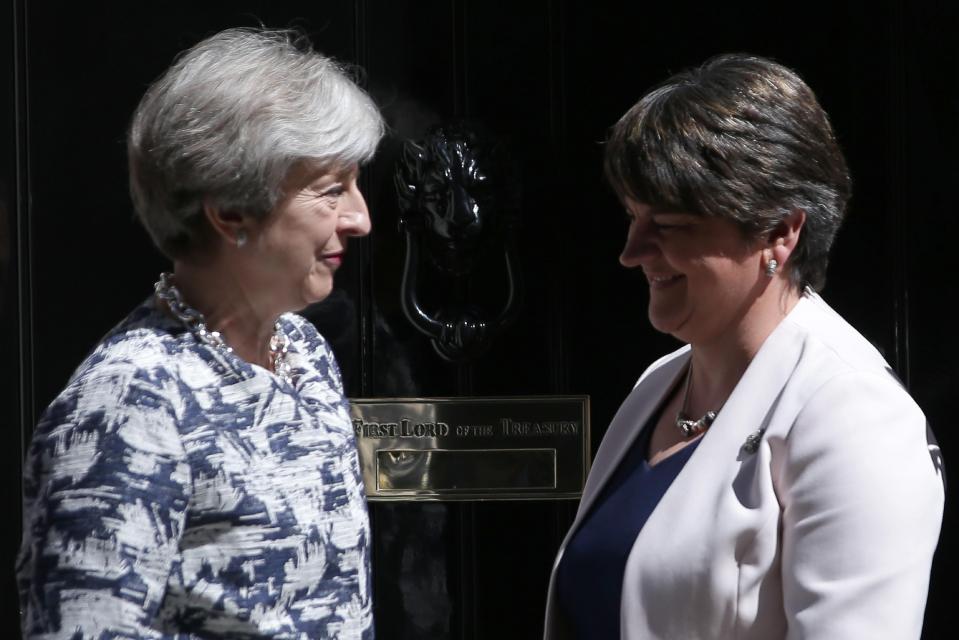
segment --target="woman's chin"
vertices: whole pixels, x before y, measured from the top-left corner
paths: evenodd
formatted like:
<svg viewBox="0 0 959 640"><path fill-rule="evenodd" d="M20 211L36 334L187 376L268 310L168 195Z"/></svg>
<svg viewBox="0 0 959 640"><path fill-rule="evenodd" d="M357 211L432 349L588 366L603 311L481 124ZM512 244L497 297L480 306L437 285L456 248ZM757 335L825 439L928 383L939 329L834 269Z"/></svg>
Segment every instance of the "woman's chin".
<svg viewBox="0 0 959 640"><path fill-rule="evenodd" d="M655 310L651 308L649 311L648 318L651 325L655 330L662 333L671 334L678 329L681 324L674 314L664 313L659 313Z"/></svg>
<svg viewBox="0 0 959 640"><path fill-rule="evenodd" d="M651 310L649 314L649 320L652 327L658 332L670 335L683 342L689 342L686 329L687 325L686 318L677 316L673 314L656 314Z"/></svg>
<svg viewBox="0 0 959 640"><path fill-rule="evenodd" d="M325 283L320 283L312 282L308 283L304 286L302 291L303 295L304 306L320 302L327 298L331 293L333 288L331 280Z"/></svg>

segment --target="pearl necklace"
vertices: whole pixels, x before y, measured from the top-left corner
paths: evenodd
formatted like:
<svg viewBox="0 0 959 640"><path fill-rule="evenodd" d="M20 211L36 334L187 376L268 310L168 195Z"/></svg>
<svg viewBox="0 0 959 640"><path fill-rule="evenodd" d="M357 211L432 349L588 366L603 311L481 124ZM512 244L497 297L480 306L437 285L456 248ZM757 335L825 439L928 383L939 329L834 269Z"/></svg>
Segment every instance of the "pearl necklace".
<svg viewBox="0 0 959 640"><path fill-rule="evenodd" d="M216 349L225 354L232 354L233 350L224 340L220 332L208 330L205 318L202 313L185 303L180 292L172 282L173 274L165 271L154 285L156 297L166 304L175 317L183 323L203 343ZM288 361L289 339L283 332L278 321L274 326L274 333L270 341L270 364L275 374L288 382L292 382L292 367Z"/></svg>
<svg viewBox="0 0 959 640"><path fill-rule="evenodd" d="M695 420L691 419L687 412L689 391L691 385L692 371L692 362L691 358L686 376L682 407L675 418L675 425L682 433L685 438L687 438L698 435L708 429L715 419L717 415L718 411L709 410L703 416Z"/></svg>

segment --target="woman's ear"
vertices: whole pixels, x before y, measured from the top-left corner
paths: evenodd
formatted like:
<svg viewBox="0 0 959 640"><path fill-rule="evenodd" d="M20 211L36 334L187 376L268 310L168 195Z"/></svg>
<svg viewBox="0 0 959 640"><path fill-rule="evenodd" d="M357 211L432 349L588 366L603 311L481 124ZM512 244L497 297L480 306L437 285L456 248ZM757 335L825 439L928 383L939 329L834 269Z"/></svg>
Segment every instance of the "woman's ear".
<svg viewBox="0 0 959 640"><path fill-rule="evenodd" d="M241 213L222 209L205 200L203 206L204 214L215 236L219 237L229 246L243 247L248 241L250 232L248 219Z"/></svg>
<svg viewBox="0 0 959 640"><path fill-rule="evenodd" d="M797 208L792 210L773 230L769 236L769 248L773 257L780 265L784 265L797 245L806 219L805 211Z"/></svg>

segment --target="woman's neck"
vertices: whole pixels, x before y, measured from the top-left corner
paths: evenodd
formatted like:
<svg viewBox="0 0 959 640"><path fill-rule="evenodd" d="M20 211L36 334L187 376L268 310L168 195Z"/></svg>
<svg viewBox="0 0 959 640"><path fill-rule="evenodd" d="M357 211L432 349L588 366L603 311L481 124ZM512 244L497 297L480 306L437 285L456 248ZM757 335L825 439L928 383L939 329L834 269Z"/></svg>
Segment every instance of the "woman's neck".
<svg viewBox="0 0 959 640"><path fill-rule="evenodd" d="M209 330L219 332L224 340L238 356L249 362L270 368L270 341L274 332L274 325L279 313L267 308L264 300L234 276L232 270L212 264L199 264L176 260L174 267L174 284L182 295L185 303L203 314Z"/></svg>
<svg viewBox="0 0 959 640"><path fill-rule="evenodd" d="M709 343L691 345L691 358L692 374L689 413L695 415L719 408L724 404L766 339L795 306L801 297L800 291L791 288L785 289L771 288L758 298L731 335L727 334Z"/></svg>

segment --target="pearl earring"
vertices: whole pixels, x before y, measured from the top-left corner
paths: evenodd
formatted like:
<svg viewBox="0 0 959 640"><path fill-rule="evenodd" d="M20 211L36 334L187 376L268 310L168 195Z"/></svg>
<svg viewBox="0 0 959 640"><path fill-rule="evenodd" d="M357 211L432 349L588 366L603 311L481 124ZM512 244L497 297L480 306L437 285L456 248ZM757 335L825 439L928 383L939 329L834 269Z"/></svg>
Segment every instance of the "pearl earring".
<svg viewBox="0 0 959 640"><path fill-rule="evenodd" d="M245 246L248 240L247 233L242 229L237 232L235 240L237 247L241 248Z"/></svg>

